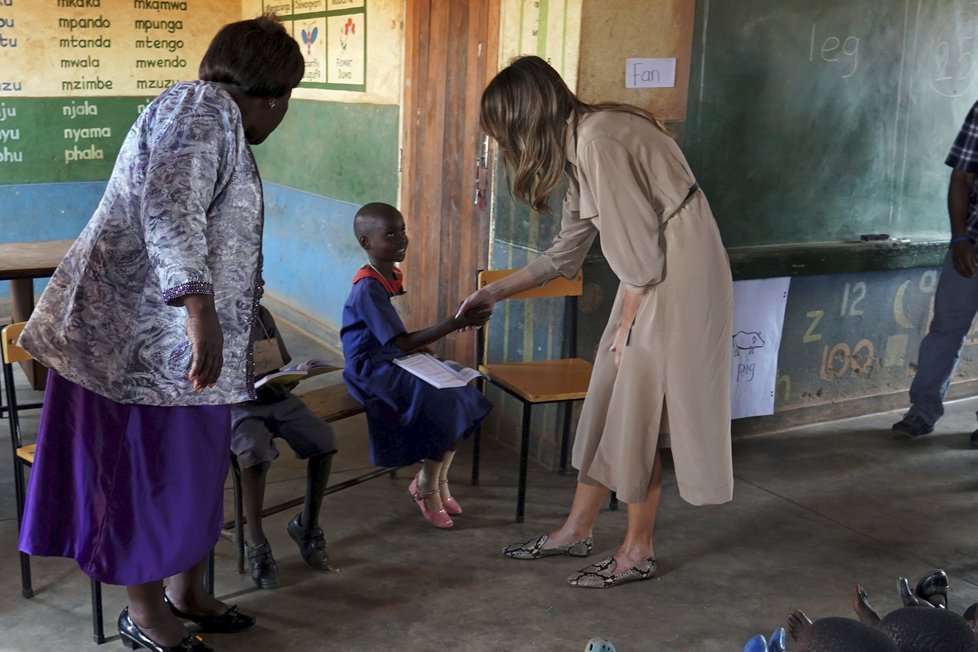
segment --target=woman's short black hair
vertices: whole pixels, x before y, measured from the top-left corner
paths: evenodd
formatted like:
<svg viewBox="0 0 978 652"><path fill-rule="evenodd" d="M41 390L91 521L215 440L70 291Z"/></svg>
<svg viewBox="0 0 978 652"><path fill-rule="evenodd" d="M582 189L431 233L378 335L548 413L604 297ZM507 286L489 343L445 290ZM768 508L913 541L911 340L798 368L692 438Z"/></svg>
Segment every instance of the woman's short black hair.
<svg viewBox="0 0 978 652"><path fill-rule="evenodd" d="M231 23L221 28L210 44L199 66L199 79L206 81L234 84L249 96L276 98L283 96L297 86L304 74L304 60L298 44L274 15L265 15L258 18Z"/></svg>

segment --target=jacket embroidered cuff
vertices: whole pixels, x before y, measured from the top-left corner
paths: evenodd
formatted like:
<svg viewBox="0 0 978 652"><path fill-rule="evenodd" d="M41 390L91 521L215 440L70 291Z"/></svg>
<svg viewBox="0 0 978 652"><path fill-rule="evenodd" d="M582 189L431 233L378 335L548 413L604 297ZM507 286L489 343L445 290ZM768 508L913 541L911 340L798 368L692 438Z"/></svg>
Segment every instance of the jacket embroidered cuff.
<svg viewBox="0 0 978 652"><path fill-rule="evenodd" d="M163 292L163 299L165 303L170 304L176 299L191 294L200 294L213 295L214 291L213 284L199 281L192 281L171 287Z"/></svg>

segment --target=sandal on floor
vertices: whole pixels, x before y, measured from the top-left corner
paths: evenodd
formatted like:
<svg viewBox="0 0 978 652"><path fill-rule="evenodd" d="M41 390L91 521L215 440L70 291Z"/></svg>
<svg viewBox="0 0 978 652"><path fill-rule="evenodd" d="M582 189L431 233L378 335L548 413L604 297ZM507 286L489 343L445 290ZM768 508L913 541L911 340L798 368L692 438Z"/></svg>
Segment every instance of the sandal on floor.
<svg viewBox="0 0 978 652"><path fill-rule="evenodd" d="M567 578L568 583L574 586L584 588L611 588L625 583L646 580L653 578L657 567L656 558L650 557L634 567L620 573L615 573L617 565L614 556L591 565L573 574Z"/></svg>
<svg viewBox="0 0 978 652"><path fill-rule="evenodd" d="M417 505L423 516L430 524L438 528L445 529L453 527L453 522L443 505L441 509L435 510L429 510L424 500L426 497L440 494L438 489L427 491L420 489L419 480L417 474L408 487L408 493Z"/></svg>
<svg viewBox="0 0 978 652"><path fill-rule="evenodd" d="M549 534L543 534L536 539L532 539L524 543L511 544L503 549L502 554L510 558L527 560L559 555L567 555L575 557L585 557L589 555L593 548L592 536L569 544L547 549L543 547L549 539Z"/></svg>
<svg viewBox="0 0 978 652"><path fill-rule="evenodd" d="M451 494L448 498L442 498L443 507L450 516L454 516L462 514L462 508L456 500ZM440 493L442 485L447 485L447 481L440 481L438 483Z"/></svg>

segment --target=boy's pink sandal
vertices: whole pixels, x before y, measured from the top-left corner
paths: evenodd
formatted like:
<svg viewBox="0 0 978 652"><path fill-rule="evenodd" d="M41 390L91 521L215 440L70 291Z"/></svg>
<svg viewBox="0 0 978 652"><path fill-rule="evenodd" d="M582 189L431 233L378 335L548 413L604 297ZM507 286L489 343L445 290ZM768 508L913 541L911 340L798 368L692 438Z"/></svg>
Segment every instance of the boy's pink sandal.
<svg viewBox="0 0 978 652"><path fill-rule="evenodd" d="M438 528L445 529L453 527L454 523L448 514L445 508L433 511L428 509L425 503L425 497L438 494L440 490L423 491L418 488L418 479L416 475L408 487L408 492L421 511L425 519L432 525Z"/></svg>
<svg viewBox="0 0 978 652"><path fill-rule="evenodd" d="M443 497L442 500L443 507L449 515L454 516L462 514L462 509L460 505L453 496L450 495L447 499ZM442 485L447 485L447 481L438 481L439 491Z"/></svg>

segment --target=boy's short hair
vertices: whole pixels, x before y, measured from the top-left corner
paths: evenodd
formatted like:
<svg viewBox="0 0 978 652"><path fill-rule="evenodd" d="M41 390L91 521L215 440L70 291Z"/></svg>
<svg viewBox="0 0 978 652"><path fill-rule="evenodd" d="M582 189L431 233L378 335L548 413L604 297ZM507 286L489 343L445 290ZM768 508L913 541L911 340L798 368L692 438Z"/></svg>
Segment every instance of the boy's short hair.
<svg viewBox="0 0 978 652"><path fill-rule="evenodd" d="M366 226L370 219L382 218L394 215L401 215L399 210L395 207L389 204L382 202L370 202L360 207L354 217L354 231L355 235L358 239L365 234Z"/></svg>
<svg viewBox="0 0 978 652"><path fill-rule="evenodd" d="M275 98L282 97L298 85L304 74L305 63L298 44L273 14L225 25L214 37L200 63L199 78L204 81L232 84L239 87L248 96Z"/></svg>

